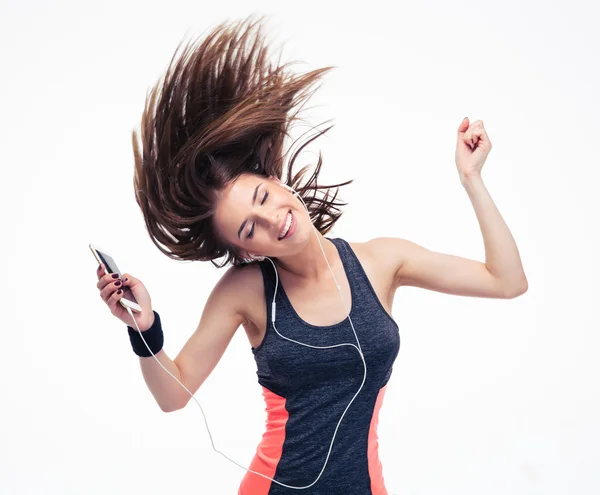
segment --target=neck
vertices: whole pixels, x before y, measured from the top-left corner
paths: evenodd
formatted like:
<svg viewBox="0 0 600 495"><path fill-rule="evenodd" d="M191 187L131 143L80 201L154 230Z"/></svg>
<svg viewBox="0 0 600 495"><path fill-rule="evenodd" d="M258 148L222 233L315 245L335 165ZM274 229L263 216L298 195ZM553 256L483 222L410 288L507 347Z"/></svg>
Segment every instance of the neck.
<svg viewBox="0 0 600 495"><path fill-rule="evenodd" d="M302 279L319 281L331 277L327 261L333 270L337 260L337 250L334 244L327 239L313 227L314 231L311 235L309 241L299 253L293 255L275 258L276 265L282 270ZM326 261L323 255L323 251L328 260Z"/></svg>

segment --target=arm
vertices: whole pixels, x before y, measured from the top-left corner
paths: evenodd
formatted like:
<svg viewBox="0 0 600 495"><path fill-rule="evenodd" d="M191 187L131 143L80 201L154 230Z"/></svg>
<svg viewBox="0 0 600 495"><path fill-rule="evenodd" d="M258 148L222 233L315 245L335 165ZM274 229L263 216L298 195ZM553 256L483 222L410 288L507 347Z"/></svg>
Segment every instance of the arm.
<svg viewBox="0 0 600 495"><path fill-rule="evenodd" d="M165 367L194 395L219 362L236 331L244 321L240 304L243 299L236 291L241 291L241 284L236 283L236 269L231 267L215 286L207 301L197 328L174 360L169 359L163 349L156 356ZM191 398L187 391L159 366L154 358L139 357L144 378L151 392L164 412L171 412L183 408Z"/></svg>
<svg viewBox="0 0 600 495"><path fill-rule="evenodd" d="M374 254L385 261L395 272L395 288L402 285L414 286L455 295L495 298L514 298L527 291L528 285L515 241L478 174L462 181L472 203L482 232L485 249L486 263L455 256L431 251L407 240L394 238L377 238L370 241Z"/></svg>

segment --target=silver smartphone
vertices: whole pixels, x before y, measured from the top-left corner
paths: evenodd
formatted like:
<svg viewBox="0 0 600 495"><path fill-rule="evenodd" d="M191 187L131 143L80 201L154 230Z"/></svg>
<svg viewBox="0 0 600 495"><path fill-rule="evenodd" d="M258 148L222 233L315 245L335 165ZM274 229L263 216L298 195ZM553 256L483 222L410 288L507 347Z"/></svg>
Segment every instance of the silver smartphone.
<svg viewBox="0 0 600 495"><path fill-rule="evenodd" d="M118 273L121 278L121 274L112 256L105 250L99 247L98 245L90 243L89 247L97 261L98 265L103 264L107 273ZM127 308L128 307L132 310L138 312L142 312L142 309L133 294L129 287L123 285L122 289L124 293L122 297L119 301L123 307Z"/></svg>

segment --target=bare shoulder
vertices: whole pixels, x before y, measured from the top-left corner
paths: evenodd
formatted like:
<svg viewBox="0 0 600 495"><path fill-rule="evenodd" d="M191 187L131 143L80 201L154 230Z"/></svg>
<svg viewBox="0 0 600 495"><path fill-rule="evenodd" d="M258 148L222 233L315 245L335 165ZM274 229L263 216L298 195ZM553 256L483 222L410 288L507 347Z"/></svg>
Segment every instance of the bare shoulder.
<svg viewBox="0 0 600 495"><path fill-rule="evenodd" d="M385 257L389 256L392 253L397 253L400 247L401 248L403 243L407 243L406 239L387 237L375 237L366 242L369 250L373 256L378 257L382 256Z"/></svg>
<svg viewBox="0 0 600 495"><path fill-rule="evenodd" d="M386 253L390 251L390 246L386 242L386 238L378 237L362 242L351 242L350 245L365 269L369 267L374 271L378 272L386 269Z"/></svg>
<svg viewBox="0 0 600 495"><path fill-rule="evenodd" d="M393 279L392 283L397 285L398 276L406 255L412 243L406 239L387 237L376 237L367 242L370 255L375 261L374 262L383 270L391 274Z"/></svg>
<svg viewBox="0 0 600 495"><path fill-rule="evenodd" d="M226 290L236 302L236 309L242 315L244 320L243 325L247 325L250 321L254 321L256 318L255 312L257 308L262 308L261 301L264 302L264 293L263 280L260 268L257 263L252 263L248 265L236 267L230 267L221 280L226 284Z"/></svg>

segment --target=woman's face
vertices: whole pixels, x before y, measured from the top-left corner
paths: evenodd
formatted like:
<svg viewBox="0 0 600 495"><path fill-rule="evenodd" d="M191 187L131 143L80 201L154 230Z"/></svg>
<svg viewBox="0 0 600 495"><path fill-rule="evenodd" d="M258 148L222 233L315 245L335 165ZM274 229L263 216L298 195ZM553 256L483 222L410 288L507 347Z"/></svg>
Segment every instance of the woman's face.
<svg viewBox="0 0 600 495"><path fill-rule="evenodd" d="M301 250L308 241L312 228L304 205L292 192L284 188L277 180L251 174L243 174L234 182L221 192L221 196L216 207L215 218L217 227L226 240L241 249L243 253L250 253L261 256L278 257L293 255ZM285 237L281 239L281 234L286 232L290 211L292 222Z"/></svg>

